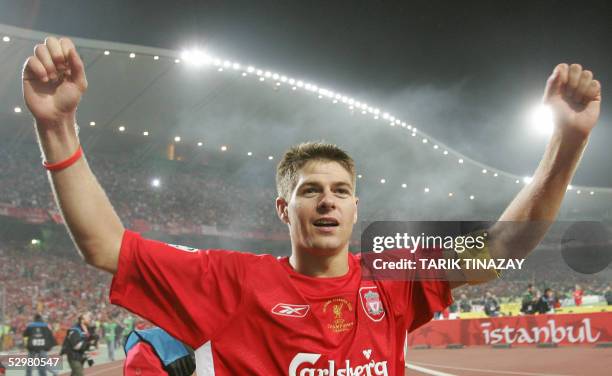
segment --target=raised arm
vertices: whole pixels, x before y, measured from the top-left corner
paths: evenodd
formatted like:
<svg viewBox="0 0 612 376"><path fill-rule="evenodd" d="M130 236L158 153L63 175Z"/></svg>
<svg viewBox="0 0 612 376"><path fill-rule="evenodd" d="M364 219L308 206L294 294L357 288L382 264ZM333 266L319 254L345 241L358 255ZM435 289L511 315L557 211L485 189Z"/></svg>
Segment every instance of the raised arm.
<svg viewBox="0 0 612 376"><path fill-rule="evenodd" d="M43 44L38 44L34 49L34 55L28 58L23 68L23 94L27 106L35 118L35 125L40 145L45 161L51 164L63 161L71 157L80 146L76 123L76 108L88 86L83 64L72 41L66 38L58 39L49 36ZM112 273L116 272L120 247L124 228L104 192L89 167L84 157L80 157L77 161L66 168L48 173L55 197L71 237L87 263Z"/></svg>
<svg viewBox="0 0 612 376"><path fill-rule="evenodd" d="M549 227L557 217L561 203L567 188L573 177L587 143L589 136L599 117L601 98L601 87L599 82L593 79L593 74L577 64L559 64L547 81L543 102L551 107L555 124L554 132L531 182L523 188L502 214L498 223L491 229L492 239L499 240L491 248L491 257L506 258L523 258L541 241ZM522 223L509 225L509 221Z"/></svg>

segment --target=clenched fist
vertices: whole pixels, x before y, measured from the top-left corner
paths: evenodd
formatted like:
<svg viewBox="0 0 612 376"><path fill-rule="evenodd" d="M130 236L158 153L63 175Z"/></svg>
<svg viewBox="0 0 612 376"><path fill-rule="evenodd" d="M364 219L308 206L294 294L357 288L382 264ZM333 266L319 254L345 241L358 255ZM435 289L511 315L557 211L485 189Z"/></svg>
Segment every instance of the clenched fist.
<svg viewBox="0 0 612 376"><path fill-rule="evenodd" d="M546 85L543 102L551 107L556 125L561 132L577 135L588 136L595 125L600 113L601 93L601 86L599 81L593 79L592 71L585 70L578 64L566 65L568 64L559 64L555 68Z"/></svg>
<svg viewBox="0 0 612 376"><path fill-rule="evenodd" d="M64 120L74 118L77 106L83 94L88 87L83 64L72 41L67 38L58 39L54 37L48 37L43 44L36 45L34 49L34 55L29 57L25 63L22 74L24 98L27 106L35 118L38 124L44 126L58 124Z"/></svg>

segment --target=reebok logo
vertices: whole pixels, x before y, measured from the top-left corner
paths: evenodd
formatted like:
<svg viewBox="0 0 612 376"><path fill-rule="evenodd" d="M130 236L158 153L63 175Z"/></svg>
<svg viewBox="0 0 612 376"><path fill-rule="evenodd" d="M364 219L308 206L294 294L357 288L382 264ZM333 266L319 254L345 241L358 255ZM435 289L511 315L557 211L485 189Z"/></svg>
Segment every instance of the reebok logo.
<svg viewBox="0 0 612 376"><path fill-rule="evenodd" d="M308 313L309 309L309 305L298 305L292 304L280 303L272 308L271 312L277 315L295 317L299 318L303 317Z"/></svg>

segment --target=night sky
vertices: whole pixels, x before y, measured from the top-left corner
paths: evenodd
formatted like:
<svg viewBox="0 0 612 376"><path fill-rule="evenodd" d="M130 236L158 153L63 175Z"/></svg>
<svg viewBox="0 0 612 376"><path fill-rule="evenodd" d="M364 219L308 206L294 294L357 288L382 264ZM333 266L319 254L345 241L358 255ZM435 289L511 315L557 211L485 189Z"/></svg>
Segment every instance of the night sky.
<svg viewBox="0 0 612 376"><path fill-rule="evenodd" d="M233 2L225 1L67 1L0 0L0 23L65 35L166 48L176 50L198 45L230 59L296 75L380 105L406 119L427 133L470 157L515 174L528 175L533 171L542 153L547 138L535 135L528 130L528 112L540 99L546 78L558 62L577 62L590 69L604 86L602 114L574 184L612 187L610 147L612 111L608 102L612 89L612 4L607 1L589 2L579 1L418 1L392 2L370 1ZM424 105L417 110L408 104L416 95Z"/></svg>

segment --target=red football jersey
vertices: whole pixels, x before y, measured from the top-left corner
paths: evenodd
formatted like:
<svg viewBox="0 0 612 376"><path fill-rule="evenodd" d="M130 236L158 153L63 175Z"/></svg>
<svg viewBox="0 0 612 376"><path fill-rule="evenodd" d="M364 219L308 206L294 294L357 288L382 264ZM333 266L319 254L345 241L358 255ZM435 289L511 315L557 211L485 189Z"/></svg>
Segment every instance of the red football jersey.
<svg viewBox="0 0 612 376"><path fill-rule="evenodd" d="M193 250L143 238L134 232L126 231L123 238L118 268L111 286L111 302L122 306L154 323L196 350L196 371L198 375L270 375L311 376L404 375L404 344L406 333L429 321L435 312L442 310L452 302L448 281L372 281L363 279L358 255L349 254L349 271L345 276L332 278L313 278L295 272L286 258L222 250Z"/></svg>

